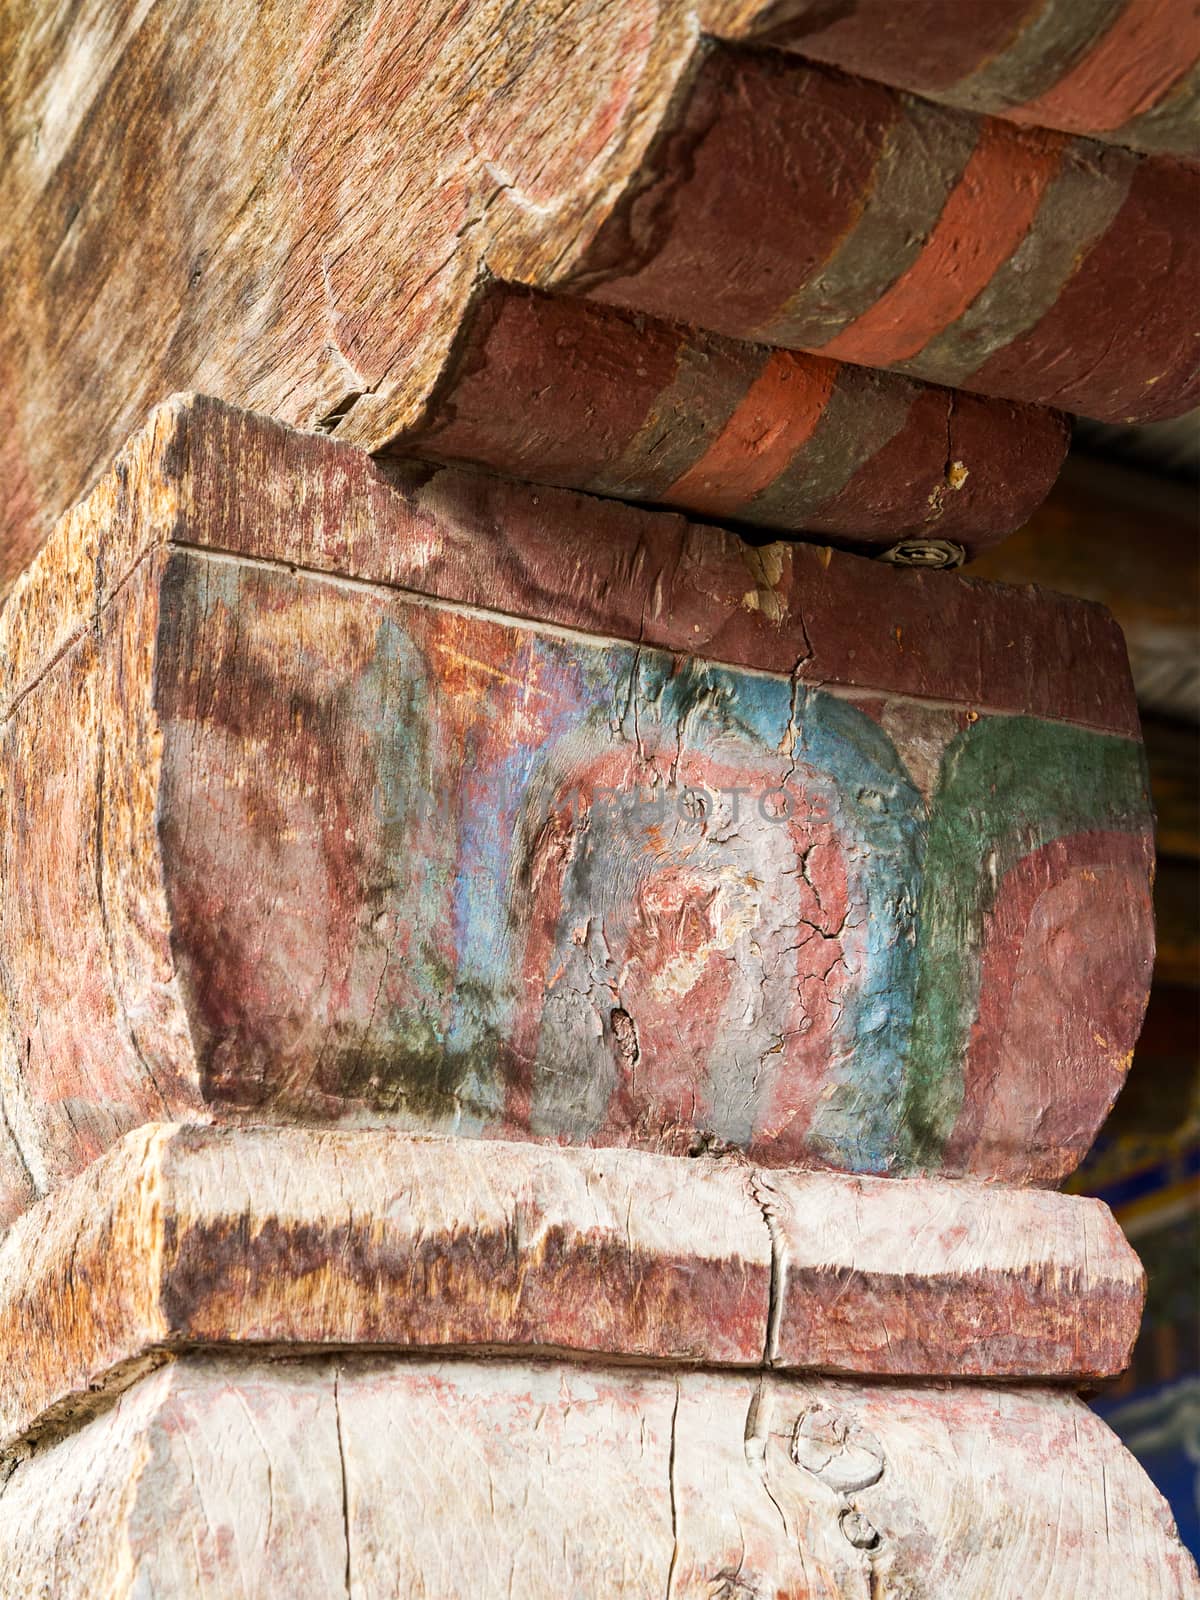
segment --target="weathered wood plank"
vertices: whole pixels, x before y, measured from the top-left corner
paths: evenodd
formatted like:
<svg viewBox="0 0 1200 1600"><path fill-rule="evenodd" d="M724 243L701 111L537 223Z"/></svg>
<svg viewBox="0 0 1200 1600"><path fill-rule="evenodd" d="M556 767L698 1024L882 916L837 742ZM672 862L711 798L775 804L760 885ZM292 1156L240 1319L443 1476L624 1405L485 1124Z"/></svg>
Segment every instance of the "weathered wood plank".
<svg viewBox="0 0 1200 1600"><path fill-rule="evenodd" d="M924 1600L1007 1600L1034 1595L1076 1600L1111 1594L1151 1600L1194 1600L1200 1586L1161 1497L1109 1430L1076 1398L1045 1390L934 1389L714 1374L380 1358L255 1362L197 1356L153 1374L87 1426L17 1463L0 1493L0 1594L7 1600L40 1598L52 1573L56 1600L249 1592L266 1600L311 1593L486 1600L671 1596L673 1600L784 1595L829 1600L918 1592Z"/></svg>
<svg viewBox="0 0 1200 1600"><path fill-rule="evenodd" d="M822 534L851 549L889 548L910 535L952 541L971 556L1026 522L1052 486L1068 445L1069 431L1059 413L947 390L823 358L720 338L585 302L557 299L497 286L467 316L454 353L421 421L394 443L393 451L432 460L470 462L523 478L775 528Z"/></svg>
<svg viewBox="0 0 1200 1600"><path fill-rule="evenodd" d="M353 451L208 405L167 407L40 558L0 618L0 654L10 663L0 740L7 781L0 813L0 995L6 1213L76 1169L133 1125L216 1110L679 1151L732 1144L768 1163L1054 1181L1075 1166L1121 1084L1143 1010L1150 964L1150 817L1121 638L1097 608L935 574L899 575L830 551L755 549L671 517L449 473L397 488Z"/></svg>
<svg viewBox="0 0 1200 1600"><path fill-rule="evenodd" d="M744 1170L734 1164L461 1140L418 1140L394 1133L152 1127L137 1131L10 1229L0 1250L0 1345L9 1371L0 1400L0 1449L48 1417L67 1414L164 1351L188 1345L527 1349L684 1363L761 1366L766 1348L772 1262L770 1236ZM1126 1247L1095 1265L1106 1281L1138 1289L1137 1261ZM1068 1216L1088 1203L1059 1199Z"/></svg>
<svg viewBox="0 0 1200 1600"><path fill-rule="evenodd" d="M453 1139L415 1139L395 1132L151 1127L135 1133L17 1221L0 1246L0 1448L121 1383L166 1351L190 1345L519 1349L680 1363L837 1371L889 1376L1083 1379L1116 1374L1127 1364L1144 1294L1141 1268L1104 1206L1090 1199L953 1182L862 1180L831 1174L758 1173L744 1163Z"/></svg>
<svg viewBox="0 0 1200 1600"><path fill-rule="evenodd" d="M1195 254L1186 238L1200 176L1179 164L977 119L779 55L736 50L779 19L764 0L655 0L456 4L448 0L274 0L269 4L122 3L48 12L32 0L6 0L7 65L0 84L2 214L22 220L0 252L0 299L12 311L0 333L0 589L26 563L63 507L86 489L150 405L175 388L196 387L378 450L420 426L489 277L556 293L597 292L712 332L910 370L915 376L1118 419L1170 415L1194 402ZM857 444L878 460L882 493L893 501L904 451L881 408ZM811 456L795 516L818 479L837 483L836 462ZM785 471L771 517L788 515ZM868 517L869 481L854 491Z"/></svg>
<svg viewBox="0 0 1200 1600"><path fill-rule="evenodd" d="M1006 1377L1066 1375L1096 1360L1125 1367L1141 1317L1143 1286L1140 1268L1125 1256L1125 1240L1104 1205L1067 1214L1059 1194L964 1183L838 1177L814 1173L768 1172L757 1175L754 1190L770 1222L776 1261L770 1355L775 1367L895 1375ZM1017 1267L1016 1249L1029 1250L1029 1271Z"/></svg>
<svg viewBox="0 0 1200 1600"><path fill-rule="evenodd" d="M945 104L1102 139L1144 150L1200 157L1200 15L1191 0L1104 0L1100 4L1032 5L1029 0L990 0L987 5L964 5L958 0L843 0L833 7L818 0L799 0L771 34L772 42L848 71L902 87Z"/></svg>

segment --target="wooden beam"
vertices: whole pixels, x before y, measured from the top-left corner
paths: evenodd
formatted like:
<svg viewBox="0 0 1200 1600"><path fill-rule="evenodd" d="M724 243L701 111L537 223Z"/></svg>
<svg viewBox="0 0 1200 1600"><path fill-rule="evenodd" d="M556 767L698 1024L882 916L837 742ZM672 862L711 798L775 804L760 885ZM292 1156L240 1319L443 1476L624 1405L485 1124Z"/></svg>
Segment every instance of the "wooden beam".
<svg viewBox="0 0 1200 1600"><path fill-rule="evenodd" d="M1069 1600L1105 1595L1194 1600L1197 1580L1161 1496L1109 1429L1078 1398L1046 1389L878 1385L746 1375L384 1357L247 1361L216 1354L176 1362L146 1378L96 1419L15 1464L0 1495L3 1600L40 1596L52 1572L56 1600L123 1600L146 1591L180 1598L242 1591L273 1600L304 1594L435 1595L441 1600L557 1600L575 1590L625 1600L648 1596L820 1595L829 1599L919 1592L924 1600L984 1600L1034 1573L1041 1593Z"/></svg>
<svg viewBox="0 0 1200 1600"><path fill-rule="evenodd" d="M1143 762L1119 636L1097 608L808 548L756 547L665 515L448 472L398 486L357 452L208 402L168 405L44 551L0 615L0 653L10 664L0 748L8 779L0 815L0 990L7 1215L143 1121L246 1114L325 1121L353 1115L411 1129L685 1150L731 1145L767 1163L1056 1181L1080 1159L1123 1079L1144 1006L1150 963L1150 823Z"/></svg>
<svg viewBox="0 0 1200 1600"><path fill-rule="evenodd" d="M1125 0L1099 5L1050 6L1025 0L990 0L986 6L964 6L960 0L799 0L770 34L771 42L850 72L899 86L946 105L999 115L1019 123L1059 129L1140 149L1200 157L1200 24L1189 0L1162 0L1154 5Z"/></svg>
<svg viewBox="0 0 1200 1600"><path fill-rule="evenodd" d="M605 0L524 4L517 19L499 5L341 0L316 12L296 0L206 8L202 29L181 0L47 14L33 0L7 0L6 36L16 41L3 83L5 154L0 206L23 223L0 253L0 297L11 312L0 332L1 587L29 560L61 510L95 481L124 437L166 392L193 386L379 451L420 426L489 279L559 294L584 292L711 333L900 369L920 378L1115 419L1173 415L1196 401L1191 356L1197 261L1185 231L1200 197L1200 174L1183 165L954 112L784 56L739 50L778 17L776 5L727 0L632 0L617 25ZM890 427L884 415L858 439L865 452ZM895 452L884 461L881 498L893 498Z"/></svg>
<svg viewBox="0 0 1200 1600"><path fill-rule="evenodd" d="M1067 448L1068 428L1058 412L950 391L822 358L719 338L588 302L554 299L497 285L468 314L456 348L421 420L392 443L391 452L447 462L472 462L523 478L790 532L819 533L850 549L888 549L909 536L953 541L970 556L1023 523L1050 490Z"/></svg>
<svg viewBox="0 0 1200 1600"><path fill-rule="evenodd" d="M1116 1374L1127 1364L1140 1318L1144 1275L1110 1215L1097 1200L982 1185L755 1171L742 1163L456 1139L416 1139L385 1131L183 1128L167 1125L138 1130L13 1224L0 1248L0 1353L7 1375L0 1401L0 1451L75 1410L90 1392L113 1393L166 1353L197 1346L434 1348L559 1353L684 1364L835 1371L883 1376L1085 1379Z"/></svg>
<svg viewBox="0 0 1200 1600"><path fill-rule="evenodd" d="M1176 297L1200 292L1200 262L1191 260L1176 219L1200 205L1200 171L997 121L977 123L863 82L758 55L716 52L706 62L676 123L661 129L636 183L581 255L575 280L605 301L703 326L731 337L751 337L992 394L1047 403L1112 421L1172 415L1200 401L1191 343L1196 304Z"/></svg>

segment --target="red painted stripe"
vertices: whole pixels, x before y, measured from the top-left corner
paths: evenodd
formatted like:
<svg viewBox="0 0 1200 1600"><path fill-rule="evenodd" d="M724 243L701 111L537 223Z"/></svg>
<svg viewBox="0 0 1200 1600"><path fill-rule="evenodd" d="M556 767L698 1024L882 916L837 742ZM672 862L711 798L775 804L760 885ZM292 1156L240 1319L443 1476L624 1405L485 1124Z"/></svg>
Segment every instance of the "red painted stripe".
<svg viewBox="0 0 1200 1600"><path fill-rule="evenodd" d="M865 364L887 365L910 359L968 308L1029 232L1046 189L1058 171L1066 141L1052 135L1035 143L1018 137L995 121L984 123L978 143L921 253L895 283L865 312L821 349L823 354Z"/></svg>
<svg viewBox="0 0 1200 1600"><path fill-rule="evenodd" d="M1186 0L1130 0L1117 19L1075 67L1040 97L1005 113L1011 120L1070 129L1083 134L1116 130L1160 101L1200 58L1200 4Z"/></svg>
<svg viewBox="0 0 1200 1600"><path fill-rule="evenodd" d="M833 363L778 349L772 353L723 428L701 457L664 492L662 499L706 513L731 515L777 478L797 452L812 436L833 390L838 370Z"/></svg>

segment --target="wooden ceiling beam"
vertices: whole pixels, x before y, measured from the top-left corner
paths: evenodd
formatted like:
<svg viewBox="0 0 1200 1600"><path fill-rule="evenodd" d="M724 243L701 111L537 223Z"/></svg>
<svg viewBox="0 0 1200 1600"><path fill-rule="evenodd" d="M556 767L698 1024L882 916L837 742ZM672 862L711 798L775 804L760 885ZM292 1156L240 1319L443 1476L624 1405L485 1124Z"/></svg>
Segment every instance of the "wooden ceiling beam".
<svg viewBox="0 0 1200 1600"><path fill-rule="evenodd" d="M604 0L562 5L345 0L316 10L297 0L201 6L199 22L182 0L47 13L32 0L7 0L5 32L17 42L0 90L5 143L0 209L21 221L0 252L0 480L0 591L156 402L174 389L196 388L378 451L421 426L490 280L599 298L710 334L898 370L923 380L1120 419L1174 414L1193 402L1192 336L1200 259L1185 236L1200 199L1200 174L1175 163L956 112L774 52L748 50L777 8L730 0L631 0L617 27ZM738 513L840 536L856 518L870 530L897 498L894 458L831 510L840 479L816 441L793 463L801 488ZM913 441L889 419L887 385L840 430L865 458L885 435L902 454ZM726 516L728 498L701 457L676 475ZM623 334L608 357L634 374L659 362L663 336L648 333L644 362ZM779 419L773 447L803 433L805 402ZM672 379L687 387L696 334L680 340ZM921 514L917 447L904 521ZM968 484L948 454L942 482ZM525 464L532 448L505 447Z"/></svg>
<svg viewBox="0 0 1200 1600"><path fill-rule="evenodd" d="M1070 441L1067 420L1049 409L986 399L811 355L725 339L587 301L556 298L496 284L473 304L423 416L393 441L387 454L480 465L523 479L634 501L658 503L719 520L823 537L850 549L881 550L914 538L944 542L946 563L972 556L1023 524L1052 487Z"/></svg>
<svg viewBox="0 0 1200 1600"><path fill-rule="evenodd" d="M1056 5L1047 0L987 0L986 5L942 0L793 0L768 36L772 43L856 74L886 82L948 105L1151 151L1194 158L1200 155L1200 16L1189 0L1102 0L1098 3Z"/></svg>

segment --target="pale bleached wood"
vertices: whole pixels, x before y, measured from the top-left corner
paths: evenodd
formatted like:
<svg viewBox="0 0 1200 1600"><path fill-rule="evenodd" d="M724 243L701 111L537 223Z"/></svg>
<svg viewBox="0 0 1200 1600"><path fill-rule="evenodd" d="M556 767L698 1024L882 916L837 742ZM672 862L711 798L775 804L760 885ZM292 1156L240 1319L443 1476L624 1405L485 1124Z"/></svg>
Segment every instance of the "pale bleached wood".
<svg viewBox="0 0 1200 1600"><path fill-rule="evenodd" d="M39 1421L74 1409L160 1351L184 1344L454 1346L560 1349L625 1358L758 1366L765 1351L772 1268L770 1237L742 1167L708 1160L680 1161L627 1151L563 1150L455 1139L421 1140L390 1133L164 1127L140 1129L10 1229L0 1248L0 1347L12 1361L0 1397L0 1439L9 1443Z"/></svg>
<svg viewBox="0 0 1200 1600"><path fill-rule="evenodd" d="M141 1129L15 1223L0 1246L0 1446L86 1405L91 1393L116 1389L164 1352L187 1345L359 1346L527 1349L678 1363L835 1370L889 1376L1090 1377L1121 1371L1135 1340L1142 1300L1142 1269L1104 1206L1089 1199L952 1182L859 1180L832 1174L761 1173L740 1162L364 1132L164 1127Z"/></svg>
<svg viewBox="0 0 1200 1600"><path fill-rule="evenodd" d="M1106 1205L1080 1196L1078 1209L1065 1210L1063 1194L970 1184L841 1177L835 1189L825 1174L759 1172L754 1188L772 1230L776 1264L770 1358L779 1367L955 1377L1022 1377L1110 1372L1127 1366L1141 1317L1145 1277Z"/></svg>
<svg viewBox="0 0 1200 1600"><path fill-rule="evenodd" d="M358 1600L563 1600L714 1600L714 1596L846 1600L913 1595L925 1600L1134 1600L1194 1600L1200 1586L1161 1497L1109 1430L1076 1398L1047 1390L941 1389L714 1374L377 1357L265 1362L194 1356L147 1377L105 1414L16 1464L0 1494L0 1594L7 1600L253 1595L263 1600L346 1594Z"/></svg>
<svg viewBox="0 0 1200 1600"><path fill-rule="evenodd" d="M9 1217L140 1122L243 1113L668 1150L734 1146L767 1164L1056 1182L1078 1162L1123 1080L1149 980L1151 827L1136 717L1120 635L1099 608L941 573L908 573L814 547L758 547L669 515L449 471L394 477L352 450L201 399L167 404L35 562L0 617L0 740L6 778L0 813L0 1212ZM1064 958L1083 940L1088 966Z"/></svg>

